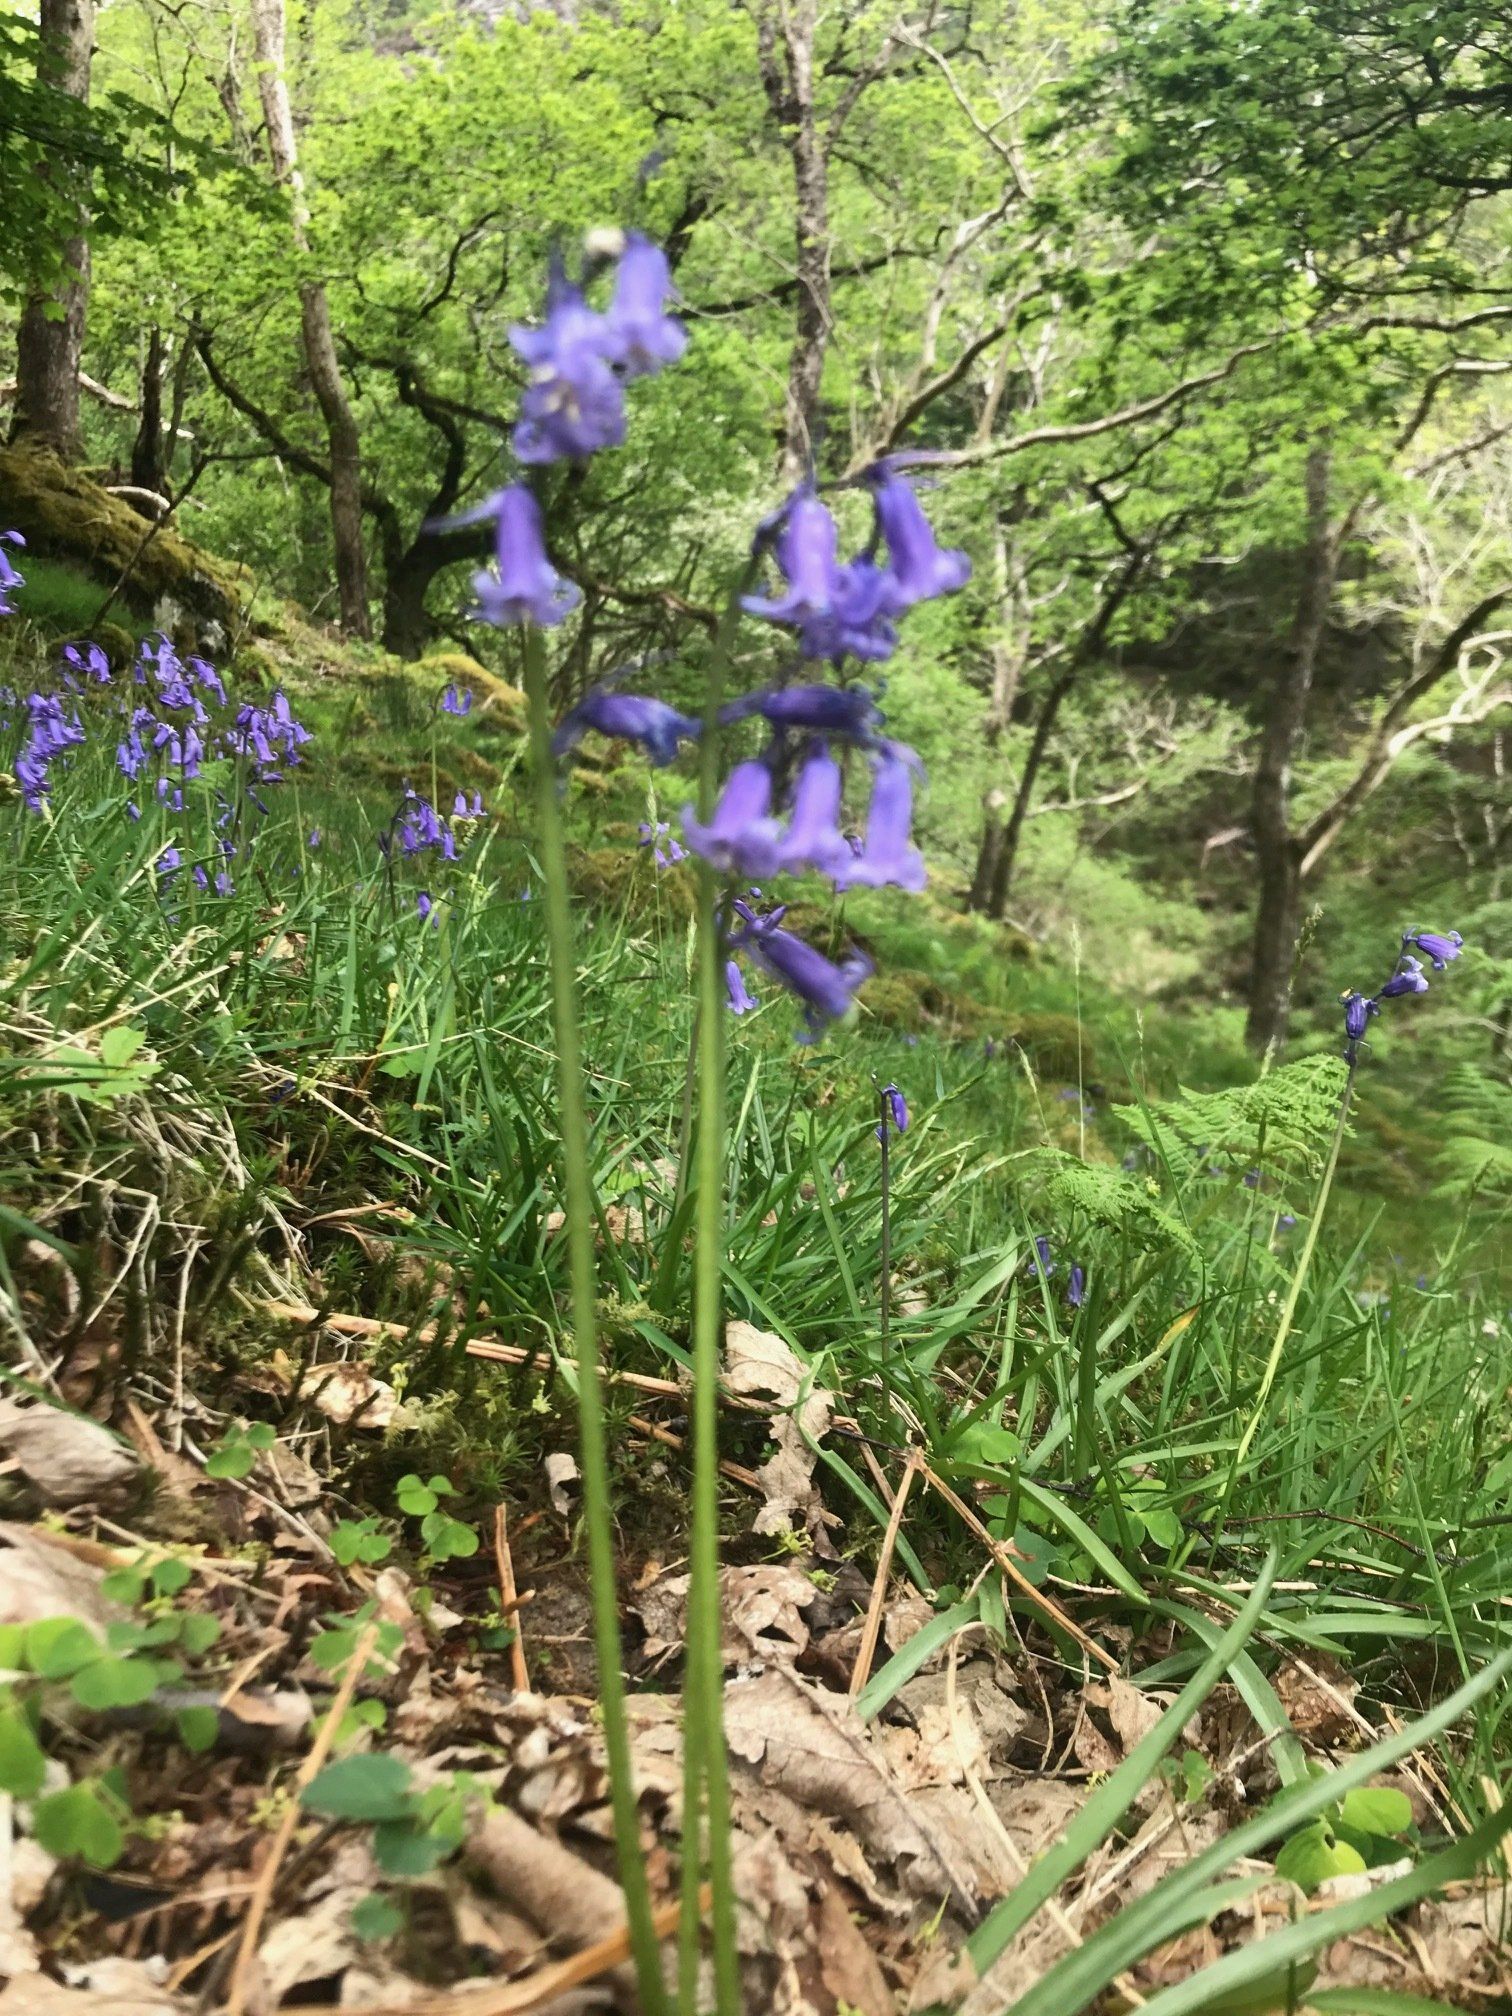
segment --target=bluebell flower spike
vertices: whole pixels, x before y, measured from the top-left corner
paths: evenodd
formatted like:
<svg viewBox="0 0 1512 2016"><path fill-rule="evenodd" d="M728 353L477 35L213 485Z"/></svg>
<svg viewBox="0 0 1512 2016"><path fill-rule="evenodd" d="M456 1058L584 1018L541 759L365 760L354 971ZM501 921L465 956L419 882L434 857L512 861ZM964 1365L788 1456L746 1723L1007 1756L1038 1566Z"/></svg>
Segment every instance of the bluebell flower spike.
<svg viewBox="0 0 1512 2016"><path fill-rule="evenodd" d="M590 693L562 719L553 741L553 753L560 757L575 748L589 730L640 743L655 767L665 767L676 760L681 741L698 739L702 722L653 697L632 695L601 687Z"/></svg>
<svg viewBox="0 0 1512 2016"><path fill-rule="evenodd" d="M1449 964L1460 957L1463 947L1463 938L1458 932L1442 933L1415 931L1402 937L1404 955L1411 946L1425 954L1436 971L1444 971Z"/></svg>
<svg viewBox="0 0 1512 2016"><path fill-rule="evenodd" d="M702 857L721 873L746 878L771 876L778 864L779 828L771 813L772 771L764 761L753 760L736 765L727 779L709 822L700 821L691 805L684 807L682 817L684 837L690 850Z"/></svg>

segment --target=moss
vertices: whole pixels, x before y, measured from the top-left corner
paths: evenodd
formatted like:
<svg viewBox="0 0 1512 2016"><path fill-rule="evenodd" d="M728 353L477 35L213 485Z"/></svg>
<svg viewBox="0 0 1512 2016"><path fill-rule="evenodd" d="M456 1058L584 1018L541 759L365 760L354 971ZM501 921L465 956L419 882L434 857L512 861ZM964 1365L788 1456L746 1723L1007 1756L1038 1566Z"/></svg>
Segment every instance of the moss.
<svg viewBox="0 0 1512 2016"><path fill-rule="evenodd" d="M92 627L91 635L105 652L113 671L119 672L128 669L135 661L137 649L136 639L132 632L108 620Z"/></svg>
<svg viewBox="0 0 1512 2016"><path fill-rule="evenodd" d="M694 877L685 866L675 866L665 871L656 870L646 851L630 845L572 849L569 869L574 891L593 907L627 915L634 923L648 922L659 913L684 919L692 915L695 903Z"/></svg>
<svg viewBox="0 0 1512 2016"><path fill-rule="evenodd" d="M249 571L209 555L182 537L171 525L157 531L125 503L48 451L23 444L0 447L0 495L4 495L6 524L20 530L36 553L82 566L108 589L126 575L121 594L128 606L150 614L159 599L168 597L196 619L228 625L235 621L252 586Z"/></svg>
<svg viewBox="0 0 1512 2016"><path fill-rule="evenodd" d="M924 971L901 966L883 970L867 983L860 997L865 1011L877 1021L910 1034L928 1033L947 1038L992 1040L1001 1047L1015 1046L1026 1054L1038 1072L1048 1078L1074 1080L1080 1075L1089 1080L1098 1076L1094 1054L1085 1029L1073 1016L1056 1013L1014 1013L986 1006L969 995L955 992Z"/></svg>
<svg viewBox="0 0 1512 2016"><path fill-rule="evenodd" d="M454 684L471 692L481 709L476 719L507 733L524 733L526 726L526 702L524 693L517 687L490 671L470 655L456 651L443 651L428 655L411 668L444 684Z"/></svg>
<svg viewBox="0 0 1512 2016"><path fill-rule="evenodd" d="M267 690L277 686L283 677L280 667L269 653L258 645L244 642L237 649L231 661L229 669L237 688L245 685Z"/></svg>

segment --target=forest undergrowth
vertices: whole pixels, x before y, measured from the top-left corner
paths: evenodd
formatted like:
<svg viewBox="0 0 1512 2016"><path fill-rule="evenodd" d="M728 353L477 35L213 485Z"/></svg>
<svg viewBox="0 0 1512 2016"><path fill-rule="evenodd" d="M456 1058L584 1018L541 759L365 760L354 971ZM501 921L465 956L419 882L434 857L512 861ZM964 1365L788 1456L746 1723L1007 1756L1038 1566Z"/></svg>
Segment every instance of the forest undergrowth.
<svg viewBox="0 0 1512 2016"><path fill-rule="evenodd" d="M29 804L24 743L4 821L3 1295L9 1372L0 1423L12 1555L43 1593L4 1626L15 1679L0 1725L0 1776L33 1809L42 1941L88 1971L110 1953L164 1952L164 1980L236 2009L336 1980L348 2002L520 1967L499 1929L438 1947L439 1876L459 1848L491 1867L471 1815L482 1686L587 1703L600 1692L583 1573L550 971L520 694L459 656L398 676L355 663L316 679L256 658L246 687L149 636L138 687L197 681L222 728L191 785L161 741L131 748L132 667L59 645L22 619L6 635L12 728L35 737L40 692L70 726ZM1307 2007L1406 2010L1453 1964L1489 2009L1504 1985L1489 1893L1466 1880L1502 1826L1512 1471L1502 1412L1511 1377L1498 1210L1462 1189L1434 1223L1435 1256L1410 1276L1390 1246L1425 1234L1372 1185L1371 1108L1388 1097L1406 1017L1430 1017L1458 975L1349 1025L1375 1047L1249 1069L1173 1011L1098 1021L1099 990L1003 934L985 953L942 903L910 942L866 894L798 913L819 943L861 942L883 967L876 1011L805 1047L776 996L732 1023L723 1185L721 1481L726 1663L798 1672L913 1748L914 1778L890 1762L889 1798L981 1793L981 1772L1057 1796L1050 1823L1006 1805L1011 1883L978 1842L930 1888L1003 2007L1089 2009L1118 1980L1161 2009L1302 2007L1316 1952L1333 1955ZM570 812L585 1089L617 1574L629 1626L633 1703L662 1701L688 1626L684 1518L698 1167L690 1107L693 885L663 822L678 783L631 760L592 759ZM279 1903L321 1957L247 1944L240 1905L301 1813L368 1857L322 1904ZM863 1952L830 2006L956 2003L903 1884L888 1910L862 1905ZM583 1726L552 1724L558 1818L602 1800ZM773 1993L834 1931L783 1932L773 1902L746 1960ZM1431 1892L1419 1930L1363 1971L1346 1935ZM1281 1878L1293 1947L1247 1942L1238 1900ZM1172 1832L1185 1851L1146 1897L1109 1848ZM321 1695L336 1690L296 1804L272 1788ZM1023 1706L961 1747L959 1714L1005 1671ZM737 1769L737 1837L750 1852L760 1831ZM1348 1078L1356 1104L1337 1176L1335 1127ZM950 984L974 959L997 968L996 986ZM244 1891L206 1889L228 1852ZM1229 1889L1196 1881L1245 1853Z"/></svg>

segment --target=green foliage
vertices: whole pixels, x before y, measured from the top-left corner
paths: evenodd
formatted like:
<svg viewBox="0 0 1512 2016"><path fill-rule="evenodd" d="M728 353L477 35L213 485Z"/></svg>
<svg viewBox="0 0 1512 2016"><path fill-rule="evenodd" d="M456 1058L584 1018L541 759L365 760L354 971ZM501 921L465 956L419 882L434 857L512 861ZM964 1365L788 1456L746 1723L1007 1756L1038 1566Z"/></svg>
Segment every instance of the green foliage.
<svg viewBox="0 0 1512 2016"><path fill-rule="evenodd" d="M1358 1873L1398 1858L1402 1852L1401 1839L1412 1826L1412 1805L1404 1793L1392 1787L1353 1786L1337 1805L1326 1810L1287 1841L1275 1857L1276 1872L1310 1893L1331 1876Z"/></svg>
<svg viewBox="0 0 1512 2016"><path fill-rule="evenodd" d="M420 1520L421 1537L430 1560L438 1565L452 1559L469 1558L477 1552L480 1544L476 1530L441 1509L441 1498L455 1495L455 1488L444 1475L433 1475L427 1483L417 1475L411 1474L400 1479L396 1489L396 1501L401 1511Z"/></svg>
<svg viewBox="0 0 1512 2016"><path fill-rule="evenodd" d="M276 1440L276 1432L270 1424L260 1422L228 1429L207 1457L205 1468L211 1478L235 1481L245 1479L255 1467L259 1455L272 1447Z"/></svg>
<svg viewBox="0 0 1512 2016"><path fill-rule="evenodd" d="M1035 1213L1035 1223L1059 1224L1069 1219L1082 1219L1111 1231L1129 1231L1147 1243L1182 1250L1195 1258L1199 1249L1187 1226L1161 1204L1158 1186L1102 1164L1082 1161L1060 1150L1045 1150L1030 1155L1021 1167L1019 1181L1026 1207Z"/></svg>
<svg viewBox="0 0 1512 2016"><path fill-rule="evenodd" d="M1322 1055L1274 1068L1248 1085L1216 1092L1185 1091L1175 1100L1119 1107L1119 1117L1146 1149L1182 1184L1201 1170L1220 1173L1234 1167L1301 1175L1316 1174L1336 1124L1346 1073L1341 1059Z"/></svg>

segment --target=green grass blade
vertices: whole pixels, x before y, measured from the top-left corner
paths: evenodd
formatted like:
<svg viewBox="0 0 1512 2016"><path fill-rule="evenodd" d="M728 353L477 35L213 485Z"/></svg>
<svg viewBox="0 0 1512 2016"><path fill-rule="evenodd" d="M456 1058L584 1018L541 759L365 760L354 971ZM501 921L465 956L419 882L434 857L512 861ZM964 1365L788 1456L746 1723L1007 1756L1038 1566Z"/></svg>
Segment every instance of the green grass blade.
<svg viewBox="0 0 1512 2016"><path fill-rule="evenodd" d="M966 1949L980 1976L986 1972L1040 1907L1112 1831L1180 1735L1181 1730L1221 1678L1235 1654L1242 1649L1264 1609L1275 1572L1273 1553L1267 1560L1248 1600L1200 1667L1153 1728L1072 1819L1060 1841L1037 1860L1019 1886L998 1904L968 1941Z"/></svg>

